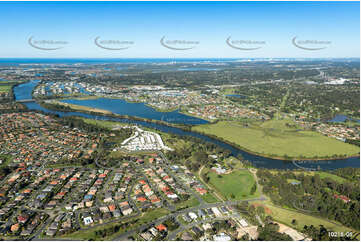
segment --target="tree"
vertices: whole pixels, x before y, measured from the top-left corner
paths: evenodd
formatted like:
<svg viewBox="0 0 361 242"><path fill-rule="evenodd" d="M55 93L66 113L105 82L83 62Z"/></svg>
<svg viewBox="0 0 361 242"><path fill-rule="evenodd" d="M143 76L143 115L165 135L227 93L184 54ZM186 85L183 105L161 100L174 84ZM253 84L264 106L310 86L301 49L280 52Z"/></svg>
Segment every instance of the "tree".
<svg viewBox="0 0 361 242"><path fill-rule="evenodd" d="M263 206L258 206L256 210L257 212L257 214L262 215L266 214L265 213L265 210Z"/></svg>
<svg viewBox="0 0 361 242"><path fill-rule="evenodd" d="M250 241L250 238L248 233L244 234L240 239L242 241Z"/></svg>
<svg viewBox="0 0 361 242"><path fill-rule="evenodd" d="M237 156L237 160L238 159L242 161L244 159L242 155L242 154L239 153Z"/></svg>
<svg viewBox="0 0 361 242"><path fill-rule="evenodd" d="M257 188L257 186L256 182L255 182L251 189L250 194L252 195L256 192Z"/></svg>
<svg viewBox="0 0 361 242"><path fill-rule="evenodd" d="M273 240L280 241L292 241L292 239L289 235L282 233L277 232L279 228L279 225L275 223L270 223L265 225L264 227L260 226L259 226L257 230L259 233L259 235L258 240L267 241L275 241Z"/></svg>

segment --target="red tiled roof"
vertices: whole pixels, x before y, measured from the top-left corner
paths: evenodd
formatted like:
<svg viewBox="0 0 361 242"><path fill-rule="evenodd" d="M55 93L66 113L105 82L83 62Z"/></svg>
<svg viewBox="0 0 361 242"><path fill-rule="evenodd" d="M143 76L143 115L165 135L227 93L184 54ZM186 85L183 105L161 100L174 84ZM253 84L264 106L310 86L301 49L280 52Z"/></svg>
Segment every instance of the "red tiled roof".
<svg viewBox="0 0 361 242"><path fill-rule="evenodd" d="M147 199L143 197L140 197L136 199L141 202L145 202Z"/></svg>
<svg viewBox="0 0 361 242"><path fill-rule="evenodd" d="M159 231L166 231L167 229L167 227L165 225L161 224L160 224L156 226L156 229Z"/></svg>

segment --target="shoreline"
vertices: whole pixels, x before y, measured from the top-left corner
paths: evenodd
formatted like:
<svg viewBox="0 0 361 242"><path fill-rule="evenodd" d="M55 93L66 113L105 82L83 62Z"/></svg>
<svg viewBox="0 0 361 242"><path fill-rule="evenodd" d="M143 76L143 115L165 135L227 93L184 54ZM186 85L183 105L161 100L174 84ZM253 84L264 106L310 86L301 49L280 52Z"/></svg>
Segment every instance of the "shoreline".
<svg viewBox="0 0 361 242"><path fill-rule="evenodd" d="M220 141L226 143L231 146L238 149L253 155L255 155L266 158L287 161L291 161L289 162L296 161L303 161L301 160L310 161L314 161L335 160L345 159L352 158L360 157L360 153L359 155L354 155L343 157L322 157L318 158L296 157L291 157L288 159L284 157L276 156L272 156L267 154L263 154L255 152L227 140L222 139L222 138L215 135L209 134L202 132L194 130L190 130L193 132L208 136L212 138Z"/></svg>
<svg viewBox="0 0 361 242"><path fill-rule="evenodd" d="M159 112L173 112L179 110L179 108L165 109L161 109L154 106L150 105L146 103L144 103L144 105L153 109ZM142 103L144 102L139 102Z"/></svg>
<svg viewBox="0 0 361 242"><path fill-rule="evenodd" d="M52 100L48 101L48 100L44 102L44 103L52 105L60 105L75 111L79 111L92 112L106 114L113 114L113 113L107 110L95 108L91 108L86 106L73 104L66 103L56 100Z"/></svg>
<svg viewBox="0 0 361 242"><path fill-rule="evenodd" d="M78 95L80 96L65 96L56 98L54 99L61 100L73 99L76 100L94 100L102 98L109 99L113 99L122 100L129 103L135 103L144 104L144 105L153 109L158 112L173 112L179 110L179 108L162 109L155 106L153 106L145 102L141 101L131 101L124 98L111 97L101 96L84 96ZM51 99L39 99L39 101L42 100L40 101L53 100ZM179 112L188 116L191 116L191 115L185 113ZM195 117L200 119L207 120L205 119L200 117L192 116ZM81 106L83 105L78 105Z"/></svg>
<svg viewBox="0 0 361 242"><path fill-rule="evenodd" d="M61 103L63 102L57 103L43 102L39 102L39 105L45 108L55 111L66 112L64 113L71 112L75 112L86 113L92 115L98 115L106 117L111 117L116 118L133 120L146 122L151 123L158 124L181 129L185 131L191 131L191 126L193 125L181 124L174 124L159 120L156 120L139 117L135 116L123 115L117 114L107 110L99 109L90 109L89 110L87 106L78 105L74 105L79 107L79 109L73 109L70 105L66 105L66 103ZM64 107L66 109L60 109L56 108L56 104L57 105ZM84 107L86 109L80 109Z"/></svg>
<svg viewBox="0 0 361 242"><path fill-rule="evenodd" d="M186 112L183 110L179 109L179 113L192 117L205 120L209 122L209 123L213 123L217 121L217 119L213 120L206 118L193 114Z"/></svg>
<svg viewBox="0 0 361 242"><path fill-rule="evenodd" d="M168 122L138 117L135 116L121 115L113 113L107 110L97 109L90 110L80 109L73 109L69 106L64 103L60 102L63 107L69 108L69 111L59 110L65 112L85 112L89 114L105 116L119 118L124 118L132 120L144 121L145 122L159 124L171 127L179 128L185 131L188 131L200 134L209 137L218 141L223 142L235 148L253 155L255 155L266 158L287 161L291 162L297 160L313 161L336 160L352 158L360 157L360 155L355 155L343 157L323 157L317 158L293 157L288 159L284 157L267 155L268 154L261 154L243 147L239 145L223 139L220 137L214 135L192 130L193 125L180 124L180 125L168 123ZM79 108L84 107L87 109L89 108L85 106L77 105ZM96 112L95 110L98 110L102 112ZM51 105L53 103L46 103Z"/></svg>
<svg viewBox="0 0 361 242"><path fill-rule="evenodd" d="M178 108L168 109L164 109L158 108L154 106L148 104L148 103L141 101L131 101L124 98L116 97L98 96L86 96L82 97L76 97L71 99L82 100L93 100L102 98L109 99L113 99L122 100L129 103L135 103L144 104L144 105L153 109L159 112L172 112L178 110ZM67 99L69 98L65 98L63 99Z"/></svg>

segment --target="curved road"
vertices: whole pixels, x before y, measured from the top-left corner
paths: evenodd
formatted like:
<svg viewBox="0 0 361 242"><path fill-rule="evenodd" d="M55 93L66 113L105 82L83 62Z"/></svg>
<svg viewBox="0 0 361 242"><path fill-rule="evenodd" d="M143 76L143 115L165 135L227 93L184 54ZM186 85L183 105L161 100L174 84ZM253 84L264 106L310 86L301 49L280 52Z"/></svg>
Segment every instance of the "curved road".
<svg viewBox="0 0 361 242"><path fill-rule="evenodd" d="M236 201L229 201L214 203L204 203L197 206L191 208L187 208L162 217L147 223L129 231L122 234L113 239L113 241L118 241L129 240L128 237L135 233L135 232L144 230L148 228L153 224L157 224L162 222L168 219L173 217L175 218L183 214L197 211L198 209L202 209L221 206L232 206L244 201L250 202L255 201L263 201L267 199L263 196L260 196L262 197L252 199L248 199Z"/></svg>

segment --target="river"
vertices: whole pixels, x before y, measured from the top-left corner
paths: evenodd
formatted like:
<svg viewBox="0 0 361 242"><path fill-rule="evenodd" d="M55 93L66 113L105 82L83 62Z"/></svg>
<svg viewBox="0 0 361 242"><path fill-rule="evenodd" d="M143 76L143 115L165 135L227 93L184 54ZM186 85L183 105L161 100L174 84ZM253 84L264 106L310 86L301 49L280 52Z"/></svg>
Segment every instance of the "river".
<svg viewBox="0 0 361 242"><path fill-rule="evenodd" d="M182 124L194 125L205 124L209 122L199 118L189 116L181 113L177 110L170 112L160 112L148 106L144 103L131 103L121 99L101 98L97 99L82 100L74 99L70 99L64 100L61 102L72 104L84 106L101 109L107 110L113 113L121 115L125 115L155 120L169 122L167 123Z"/></svg>
<svg viewBox="0 0 361 242"><path fill-rule="evenodd" d="M195 132L187 131L177 128L165 125L148 122L129 119L110 117L98 115L94 115L80 112L63 112L50 110L42 107L37 102L31 102L27 103L24 103L30 110L40 110L47 113L56 114L60 116L77 116L101 120L110 120L140 125L142 126L159 130L163 132L186 136L195 137L214 144L231 151L232 155L236 156L240 154L247 160L253 163L253 165L260 168L287 169L295 169L316 170L314 169L329 170L347 167L360 167L360 158L356 157L334 160L306 161L299 161L295 162L266 158L248 153L223 142ZM38 81L32 81L27 83L21 84L14 88L15 99L18 100L27 99L31 99L32 89L37 85Z"/></svg>
<svg viewBox="0 0 361 242"><path fill-rule="evenodd" d="M332 119L328 121L331 122L344 122L348 120L360 123L360 120L358 119L354 119L349 117L345 115L337 115Z"/></svg>

